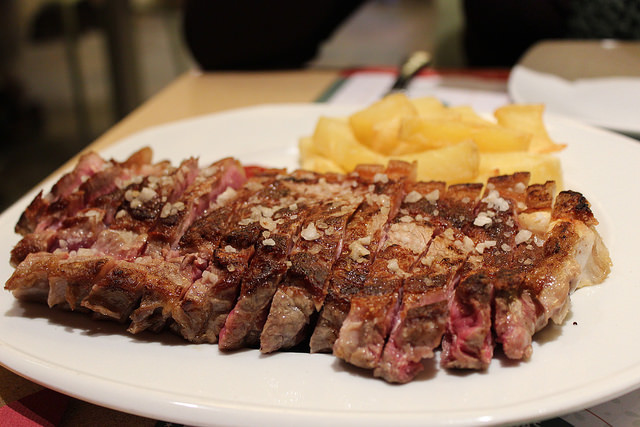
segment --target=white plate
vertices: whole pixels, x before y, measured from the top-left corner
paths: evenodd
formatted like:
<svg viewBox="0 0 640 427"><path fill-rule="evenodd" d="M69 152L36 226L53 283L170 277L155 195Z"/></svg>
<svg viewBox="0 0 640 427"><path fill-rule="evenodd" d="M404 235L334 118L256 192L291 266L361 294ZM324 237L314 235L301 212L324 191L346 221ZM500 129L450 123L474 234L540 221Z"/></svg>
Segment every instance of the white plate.
<svg viewBox="0 0 640 427"><path fill-rule="evenodd" d="M508 85L509 94L515 103L544 103L548 112L573 118L594 125L636 136L640 136L640 77L599 77L585 78L571 81L555 75L534 70L521 65L516 65L510 74Z"/></svg>
<svg viewBox="0 0 640 427"><path fill-rule="evenodd" d="M613 272L604 284L575 292L571 314L562 327L549 327L536 336L532 360L516 364L496 357L487 372L459 373L445 372L430 364L422 375L410 384L395 386L373 378L368 373L349 368L331 355L284 353L264 356L254 349L223 355L215 345L191 345L170 334L129 336L120 324L93 321L85 316L17 302L9 292L0 292L0 363L23 376L54 389L97 404L153 418L189 424L252 425L456 425L522 422L566 413L608 400L640 386L639 283L638 243L640 239L638 189L640 181L640 144L624 137L562 119L549 118L548 125L552 136L570 146L561 154L568 186L585 194L592 203L614 263ZM206 163L231 154L248 163L295 167L297 156L296 141L301 136L310 134L320 114L342 116L354 108L318 104L267 106L227 112L154 128L121 141L102 154L122 159L140 146L149 145L155 149L157 159L168 158L175 162L199 153ZM8 265L8 253L18 239L12 230L20 213L35 193L29 194L0 217L0 278L6 279L13 271Z"/></svg>

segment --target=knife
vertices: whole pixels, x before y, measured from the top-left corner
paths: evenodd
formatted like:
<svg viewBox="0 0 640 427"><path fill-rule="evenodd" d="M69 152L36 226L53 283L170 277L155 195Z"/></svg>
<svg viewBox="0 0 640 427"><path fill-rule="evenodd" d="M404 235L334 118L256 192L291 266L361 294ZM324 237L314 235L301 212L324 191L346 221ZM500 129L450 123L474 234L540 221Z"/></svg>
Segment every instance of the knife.
<svg viewBox="0 0 640 427"><path fill-rule="evenodd" d="M406 90L410 82L419 72L430 64L432 59L430 53L425 51L415 51L400 65L397 77L395 81L385 95Z"/></svg>

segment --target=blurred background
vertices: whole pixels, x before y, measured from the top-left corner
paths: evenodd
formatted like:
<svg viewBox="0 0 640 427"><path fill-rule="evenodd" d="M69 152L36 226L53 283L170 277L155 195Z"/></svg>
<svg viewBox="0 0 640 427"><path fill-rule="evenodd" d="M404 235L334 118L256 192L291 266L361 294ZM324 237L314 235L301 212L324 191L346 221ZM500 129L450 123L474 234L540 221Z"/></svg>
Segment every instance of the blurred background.
<svg viewBox="0 0 640 427"><path fill-rule="evenodd" d="M214 25L210 15L198 20L198 9L192 14L196 37L200 36L199 49L206 55L212 43L206 36L208 30L220 31L213 43L223 40L233 52L235 40L254 37L252 47L257 44L252 30L280 18L270 29L282 33L288 42L305 30L304 22L295 26L297 13L306 14L312 20L329 5L349 10L323 32L322 41L310 60L304 60L303 67L335 69L364 66L395 66L408 54L417 49L431 51L435 68L488 67L510 67L532 42L545 37L579 36L582 27L603 29L599 37L618 36L609 29L617 28L640 37L640 0L592 0L572 10L578 18L567 26L565 20L572 0L367 0L327 0L313 3L284 1L277 4L295 5L287 21L274 14L267 18L250 10L271 7L276 3L257 1L247 11L247 2L231 2L172 0L0 0L0 178L0 212L123 117L184 72L199 69L183 32L183 5L190 4L211 9L215 6L242 18L242 23L228 21L222 12ZM597 8L604 3L612 13L604 14ZM624 4L635 5L630 11ZM245 54L240 46L236 53Z"/></svg>
<svg viewBox="0 0 640 427"><path fill-rule="evenodd" d="M87 0L0 0L1 55L0 96L0 210L4 209L111 126L125 114L157 92L182 73L197 68L185 43L182 28L181 0L108 0L104 2ZM374 65L396 65L406 53L416 49L434 50L436 43L455 44L461 23L460 3L456 0L374 0L364 3L339 26L308 66L328 68ZM441 61L455 66L460 54L459 49L449 47ZM110 28L111 14L119 14L116 28Z"/></svg>

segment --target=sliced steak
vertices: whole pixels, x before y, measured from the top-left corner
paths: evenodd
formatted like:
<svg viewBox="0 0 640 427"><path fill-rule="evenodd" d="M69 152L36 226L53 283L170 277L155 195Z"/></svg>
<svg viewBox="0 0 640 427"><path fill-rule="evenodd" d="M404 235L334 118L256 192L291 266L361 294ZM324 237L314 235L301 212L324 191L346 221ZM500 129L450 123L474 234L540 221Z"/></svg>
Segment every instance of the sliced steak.
<svg viewBox="0 0 640 427"><path fill-rule="evenodd" d="M564 190L557 195L552 211L549 229L540 252L533 259L525 280L525 285L537 298L543 308L542 318L538 323L538 329L546 324L549 319L558 324L565 319L570 303L569 294L579 287L601 282L610 273L611 261L608 252L595 228L597 221L594 217L587 200L579 193Z"/></svg>
<svg viewBox="0 0 640 427"><path fill-rule="evenodd" d="M290 189L289 194L281 196L279 204L261 213L270 219L261 222L263 229L261 242L256 246L256 250L242 283L237 303L230 313L220 334L219 345L222 350L230 350L244 346L258 346L261 332L269 312L270 304L280 282L287 270L289 263L288 259L295 242L311 231L307 228L303 231L302 227L312 206L335 194L337 188L332 188L325 178L313 173L300 171L281 181Z"/></svg>
<svg viewBox="0 0 640 427"><path fill-rule="evenodd" d="M251 168L248 174L235 159L224 159L202 170L192 158L174 168L167 162L151 164L151 151L145 148L121 163L91 154L84 155L72 172L63 176L47 195L39 194L24 212L15 229L24 237L13 249L11 261L17 267L4 286L17 297L122 322L130 321L129 332L173 330L192 342L218 342L221 350L259 346L266 353L298 345L309 338L310 352L329 352L354 365L373 370L374 375L396 383L407 383L423 369L423 362L441 346L441 366L456 369L487 369L497 343L508 358L518 360L532 356L532 335L551 322L562 323L570 306L570 295L576 288L603 281L612 267L609 254L594 226L598 225L584 196L568 190L557 194L553 182L528 186L528 173L490 178L481 197L482 184L473 184L415 183L415 166L393 161L387 166L360 166L350 175Z"/></svg>
<svg viewBox="0 0 640 427"><path fill-rule="evenodd" d="M493 355L492 319L491 304L493 296L493 284L488 275L481 272L473 271L470 275L463 277L456 287L448 306L449 316L445 333L442 343L441 365L446 368L486 369Z"/></svg>
<svg viewBox="0 0 640 427"><path fill-rule="evenodd" d="M508 264L498 271L495 278L494 319L494 331L497 342L502 344L503 351L508 358L516 360L527 359L532 355L532 335L545 323L542 306L533 292L524 285L524 276L534 263L538 263L542 255L541 247L548 229L556 186L551 182L544 184L535 184L526 188L523 202L520 191L516 195L515 202L517 214L518 231L515 236ZM522 185L517 185L518 190L522 189Z"/></svg>
<svg viewBox="0 0 640 427"><path fill-rule="evenodd" d="M178 311L175 316L182 334L196 342L216 342L229 312L233 309L240 291L240 286L255 251L255 245L267 239L262 233L275 224L271 218L274 212L273 208L280 205L280 200L290 196L291 189L281 181L273 170L263 175L251 178L238 192L238 198L228 206L233 206L227 222L217 221L223 229L213 246L212 256L200 278L191 285L181 300Z"/></svg>
<svg viewBox="0 0 640 427"><path fill-rule="evenodd" d="M112 203L107 203L116 196L118 205L122 195L120 190L133 179L141 179L140 170L152 171L150 166L144 168L136 161L130 160L121 164L114 162L106 163L103 169L96 171L85 179L74 192L65 195L66 199L60 199L50 206L57 205L57 210L48 214L43 214L37 229L24 235L23 239L12 250L10 263L14 266L18 265L28 254L39 251L72 250L82 247L87 249L94 243L98 234L112 221L115 210ZM132 159L138 158L139 154L133 154ZM96 222L96 216L100 217L100 224ZM50 194L49 198L55 197Z"/></svg>
<svg viewBox="0 0 640 427"><path fill-rule="evenodd" d="M306 337L312 317L322 306L333 264L342 250L346 225L362 201L363 187L354 179L345 179L334 185L325 201L316 203L311 206L302 227L302 231L289 257L290 265L272 301L268 317L260 337L261 351L267 353L296 346Z"/></svg>
<svg viewBox="0 0 640 427"><path fill-rule="evenodd" d="M145 254L153 256L165 257L170 249L175 249L184 233L192 223L213 205L218 195L228 188L236 189L243 185L246 179L243 168L236 159L226 158L214 163L206 168L202 169L181 195L174 201L169 201L163 206L161 211L149 233Z"/></svg>
<svg viewBox="0 0 640 427"><path fill-rule="evenodd" d="M420 183L409 183L399 212L391 222L386 232L386 238L370 268L367 278L361 291L352 297L349 312L340 330L339 336L333 347L333 354L358 367L373 369L377 366L399 305L399 299L403 282L419 258L428 248L435 228L432 223L433 215L437 210L437 200L445 190L445 183L439 182Z"/></svg>
<svg viewBox="0 0 640 427"><path fill-rule="evenodd" d="M173 319L174 313L180 304L182 297L193 283L191 271L184 269L180 259L167 260L170 251L177 246L183 234L196 216L200 215L214 203L216 198L229 186L239 187L245 180L244 171L236 160L224 159L202 170L187 168L174 177L174 188L157 216L149 232L149 237L146 242L144 259L151 258L147 263L151 271L155 272L161 279L160 281L147 283L139 307L131 315L130 331L135 333L149 328L155 331L160 330L169 319ZM158 190L162 191L163 186L158 186Z"/></svg>
<svg viewBox="0 0 640 427"><path fill-rule="evenodd" d="M99 171L111 165L95 153L90 152L81 156L73 170L62 176L53 186L50 192L44 196L42 191L38 194L22 214L14 230L23 236L34 232L38 229L42 230L48 227L62 216L64 216L65 207L72 202L69 198L80 186L85 180Z"/></svg>
<svg viewBox="0 0 640 427"><path fill-rule="evenodd" d="M515 236L517 232L517 202L524 202L526 186L529 178L529 173L519 173L514 175L493 177L488 180L484 195L476 207L476 216L472 224L467 224L462 228L475 244L475 248L482 256L481 260L474 256L469 258L463 267L459 285L454 289L449 301L449 317L443 339L441 365L447 368L484 369L488 366L493 355L494 341L492 334L492 309L494 289L493 273L498 269L508 265L511 251L515 245Z"/></svg>
<svg viewBox="0 0 640 427"><path fill-rule="evenodd" d="M436 235L432 240L427 251L412 268L404 281L401 304L393 321L393 325L382 356L374 372L375 376L381 377L390 382L405 383L413 379L424 368L421 360L433 357L434 349L440 345L449 314L448 301L459 277L458 271L467 259L469 254L473 249L473 241L460 230L473 222L476 203L482 189L482 185L451 185L436 202L437 215L432 220L437 223Z"/></svg>
<svg viewBox="0 0 640 427"><path fill-rule="evenodd" d="M395 169L396 165L390 164L387 169L372 167L356 171L365 182L371 182L370 187L362 202L347 225L341 253L334 264L322 310L310 341L311 352L331 352L343 322L349 312L351 297L360 292L364 285L372 263L385 238L385 228L397 213L404 194L405 181L413 179L415 172L407 167Z"/></svg>

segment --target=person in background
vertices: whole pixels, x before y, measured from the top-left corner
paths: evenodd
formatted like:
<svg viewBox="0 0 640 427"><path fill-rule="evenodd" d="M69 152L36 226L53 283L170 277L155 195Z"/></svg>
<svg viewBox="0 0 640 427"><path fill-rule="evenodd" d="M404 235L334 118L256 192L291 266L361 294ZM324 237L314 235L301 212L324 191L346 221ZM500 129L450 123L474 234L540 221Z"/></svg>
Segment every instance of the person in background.
<svg viewBox="0 0 640 427"><path fill-rule="evenodd" d="M308 2L296 0L242 1L184 0L183 24L185 40L196 61L203 70L281 69L302 67L317 54L319 47L350 14L362 4L365 0L327 0L320 2Z"/></svg>
<svg viewBox="0 0 640 427"><path fill-rule="evenodd" d="M40 130L42 120L39 106L28 98L22 82L17 75L16 64L20 50L20 30L18 16L18 0L0 0L0 172L5 159L4 154L15 145L31 138Z"/></svg>
<svg viewBox="0 0 640 427"><path fill-rule="evenodd" d="M536 42L545 39L619 39L623 40L640 39L640 0L495 0L463 0L463 11L465 23L464 46L468 67L509 67L515 64L524 52Z"/></svg>

